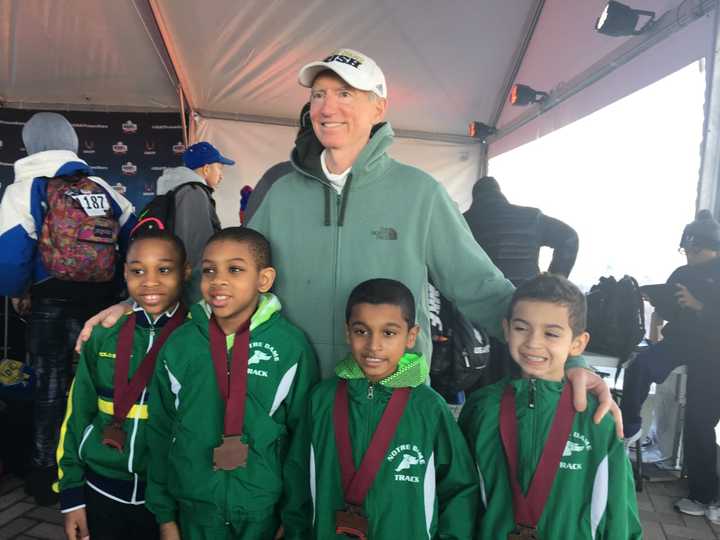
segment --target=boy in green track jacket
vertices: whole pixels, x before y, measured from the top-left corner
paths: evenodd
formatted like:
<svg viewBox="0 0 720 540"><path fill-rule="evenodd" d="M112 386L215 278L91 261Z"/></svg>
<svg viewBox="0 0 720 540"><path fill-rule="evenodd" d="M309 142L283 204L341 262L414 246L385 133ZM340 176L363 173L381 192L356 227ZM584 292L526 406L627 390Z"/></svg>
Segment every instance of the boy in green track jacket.
<svg viewBox="0 0 720 540"><path fill-rule="evenodd" d="M286 539L306 539L309 517L303 514L304 493L285 481L293 450L309 445L309 435L295 428L305 413L309 392L319 379L316 358L304 334L281 315L279 300L269 292L275 277L268 241L253 229L234 227L216 233L209 241L203 254L201 288L204 301L191 307L191 320L173 334L158 358L150 400L151 416L148 437L151 447L147 504L161 526L162 539L272 540L282 521Z"/></svg>
<svg viewBox="0 0 720 540"><path fill-rule="evenodd" d="M320 384L312 395L304 429L311 430L310 483L313 506L313 538L320 540L343 538L341 532L356 532L375 540L467 539L472 537L478 502L476 475L467 446L456 423L443 399L424 383L429 368L422 356L405 352L413 346L419 328L415 323L415 308L412 293L398 281L387 279L372 279L357 286L350 295L346 308L347 336L352 353L337 365L335 377ZM401 415L395 424L385 422L392 413L394 400L403 393L406 402L394 411ZM343 464L343 446L349 459ZM386 443L374 445L383 436ZM344 444L342 432L348 435Z"/></svg>
<svg viewBox="0 0 720 540"><path fill-rule="evenodd" d="M154 517L144 506L145 481L148 449L146 435L148 412L148 392L146 386L152 374L152 365L146 365L144 380L142 366L153 361L161 343L173 329L183 322L187 310L179 304L183 282L189 278L190 272L182 242L176 236L163 232L146 233L133 240L128 251L124 274L130 295L135 302L133 313L124 316L111 328L96 326L89 341L83 347L76 375L69 394L66 415L62 426L57 454L61 511L65 514L65 531L68 539L93 537L106 539L157 538L158 532ZM137 380L127 391L122 385L117 386L116 372L122 372L123 356L127 380ZM118 429L112 442L107 439L108 429L114 425ZM121 341L126 342L125 355L122 351Z"/></svg>
<svg viewBox="0 0 720 540"><path fill-rule="evenodd" d="M543 540L634 540L642 538L631 470L622 442L616 435L612 420L606 417L597 425L592 420L592 406L582 413L573 413L564 375L564 365L569 355L580 355L587 344L585 296L562 276L543 274L519 287L514 294L504 326L511 356L522 369L522 379L506 379L474 393L464 407L459 422L468 442L479 472L483 506L475 539L536 538Z"/></svg>

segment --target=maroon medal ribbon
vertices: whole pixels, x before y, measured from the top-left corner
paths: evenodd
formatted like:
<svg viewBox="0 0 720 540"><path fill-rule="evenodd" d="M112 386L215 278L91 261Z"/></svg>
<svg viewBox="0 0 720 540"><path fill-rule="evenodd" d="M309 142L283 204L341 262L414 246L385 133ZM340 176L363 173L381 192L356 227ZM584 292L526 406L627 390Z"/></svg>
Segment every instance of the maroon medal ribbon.
<svg viewBox="0 0 720 540"><path fill-rule="evenodd" d="M248 320L235 334L235 339L232 349L231 363L228 362L226 335L221 329L214 317L211 317L209 327L211 353L220 394L226 404L224 422L224 436L230 436L243 435L244 418L247 390L247 379L249 344L250 333L249 329L250 321Z"/></svg>
<svg viewBox="0 0 720 540"><path fill-rule="evenodd" d="M514 390L510 384L506 387L501 401L500 418L500 429L502 441L508 463L510 484L512 489L514 514L516 523L526 536L518 535L517 538L534 538L534 532L541 517L559 467L561 458L571 431L575 413L572 403L571 389L569 384L565 384L556 410L551 428L542 454L534 474L526 497L523 493L518 480L518 442L517 425Z"/></svg>
<svg viewBox="0 0 720 540"><path fill-rule="evenodd" d="M359 469L355 469L352 453L352 447L349 430L349 414L347 381L341 379L337 386L333 414L333 420L335 432L335 438L341 470L343 488L346 502L357 507L361 507L383 461L401 418L410 395L410 388L395 388L361 462Z"/></svg>
<svg viewBox="0 0 720 540"><path fill-rule="evenodd" d="M158 353L172 332L185 321L187 310L184 306L180 305L170 319L163 327L159 336L145 356L130 380L129 371L136 321L136 313L129 316L119 331L114 378L113 405L113 420L107 427L104 436L103 443L121 450L124 444L124 433L122 429L122 425L133 405L137 400L148 383L153 374Z"/></svg>

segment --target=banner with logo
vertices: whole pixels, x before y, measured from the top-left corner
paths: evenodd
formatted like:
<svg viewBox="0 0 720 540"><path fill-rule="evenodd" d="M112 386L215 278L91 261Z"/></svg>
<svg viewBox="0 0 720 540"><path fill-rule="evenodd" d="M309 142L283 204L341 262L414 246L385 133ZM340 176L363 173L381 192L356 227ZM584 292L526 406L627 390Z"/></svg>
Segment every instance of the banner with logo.
<svg viewBox="0 0 720 540"><path fill-rule="evenodd" d="M78 135L79 141L78 156L93 167L94 173L105 180L133 203L137 213L155 196L157 180L166 167L175 167L182 164L181 156L185 149L182 139L181 116L176 113L122 113L58 111L72 123ZM37 111L6 109L0 109L0 196L6 185L14 180L13 163L26 156L21 134L24 123Z"/></svg>

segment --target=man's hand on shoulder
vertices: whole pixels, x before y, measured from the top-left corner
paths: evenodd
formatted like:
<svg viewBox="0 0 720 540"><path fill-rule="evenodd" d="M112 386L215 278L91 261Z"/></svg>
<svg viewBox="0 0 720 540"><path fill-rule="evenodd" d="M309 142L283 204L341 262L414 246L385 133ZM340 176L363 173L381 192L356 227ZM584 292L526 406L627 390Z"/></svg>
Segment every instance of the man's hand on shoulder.
<svg viewBox="0 0 720 540"><path fill-rule="evenodd" d="M101 324L106 328L111 328L130 307L128 303L123 302L109 307L92 317L86 322L77 339L75 347L76 352L80 354L83 344L89 340L93 329L97 324Z"/></svg>
<svg viewBox="0 0 720 540"><path fill-rule="evenodd" d="M616 432L619 438L623 438L623 430L622 415L618 406L613 399L607 384L601 377L585 368L579 367L566 369L566 376L572 387L574 408L579 412L583 412L587 407L587 392L594 394L599 401L597 409L594 415L593 419L596 424L600 422L605 415L610 412L615 422Z"/></svg>

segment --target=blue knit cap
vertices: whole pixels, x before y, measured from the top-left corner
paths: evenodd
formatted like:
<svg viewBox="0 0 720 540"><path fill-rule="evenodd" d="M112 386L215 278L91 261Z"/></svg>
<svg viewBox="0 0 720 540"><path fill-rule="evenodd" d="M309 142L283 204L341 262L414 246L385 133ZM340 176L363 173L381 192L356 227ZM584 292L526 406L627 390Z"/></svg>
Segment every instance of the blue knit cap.
<svg viewBox="0 0 720 540"><path fill-rule="evenodd" d="M49 112L40 112L33 115L25 124L22 131L22 138L28 155L49 150L67 150L77 153L78 149L78 138L74 129L65 117L57 113Z"/></svg>

